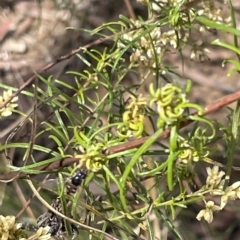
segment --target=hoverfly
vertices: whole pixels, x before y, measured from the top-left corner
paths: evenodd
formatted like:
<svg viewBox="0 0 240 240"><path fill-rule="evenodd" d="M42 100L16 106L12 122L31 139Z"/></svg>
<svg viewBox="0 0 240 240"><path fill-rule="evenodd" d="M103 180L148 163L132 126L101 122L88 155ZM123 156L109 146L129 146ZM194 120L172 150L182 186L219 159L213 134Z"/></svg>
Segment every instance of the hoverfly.
<svg viewBox="0 0 240 240"><path fill-rule="evenodd" d="M56 236L58 238L62 238L63 233L67 230L65 224L64 219L59 216L58 216L50 210L49 210L37 218L37 224L38 228L43 227L50 226L50 228L49 232L52 236ZM81 185L83 181L86 177L86 172L82 169L78 168L75 172L73 176L67 181L65 187L67 196L74 196ZM61 202L59 198L55 198L52 202L51 206L56 210L62 213L62 206ZM73 224L71 224L72 231L74 234L74 236L78 234L78 232L77 227Z"/></svg>
<svg viewBox="0 0 240 240"><path fill-rule="evenodd" d="M64 239L64 234L66 231L67 227L63 218L59 216L53 212L49 209L44 213L37 218L37 226L33 226L30 224L23 224L21 228L23 228L29 230L34 230L34 231L40 228L41 227L50 227L49 232L51 235L57 239ZM67 179L65 186L65 192L67 196L74 196L76 193L78 189L82 184L83 181L86 177L86 172L82 169L77 169L74 174L71 178ZM52 200L51 207L58 211L58 212L63 213L62 205L61 200L60 198L56 198ZM71 224L71 230L73 234L72 240L73 239L77 236L78 232L78 231L77 227L73 224ZM47 181L48 182L52 183L52 179Z"/></svg>
<svg viewBox="0 0 240 240"><path fill-rule="evenodd" d="M67 227L63 218L59 216L50 210L49 210L38 217L37 222L37 228L49 226L50 228L49 233L54 237L58 239L64 239L64 233ZM130 236L134 239L139 239L139 237L133 233L112 222L105 216L101 213L94 207L92 205L88 205L85 199L83 200L82 195L79 201L77 210L77 217L81 217L81 219L84 219L84 223L88 225L90 223L86 223L87 215L87 211L95 216L98 216L99 218L113 229L117 229L124 232L130 237ZM82 169L77 169L72 177L67 179L65 185L66 199L74 199L72 198L80 188L84 179L86 178L86 172ZM56 189L58 184L58 179L50 179L40 184L43 188L48 189ZM52 207L59 212L63 214L62 204L60 198L55 198L57 199L53 199L51 206ZM70 225L72 234L73 234L73 240L78 234L78 230L77 226L71 223ZM67 215L68 217L72 217L71 215ZM111 236L107 232L106 235ZM112 239L116 239L116 238L112 236ZM78 210L80 206L81 210Z"/></svg>

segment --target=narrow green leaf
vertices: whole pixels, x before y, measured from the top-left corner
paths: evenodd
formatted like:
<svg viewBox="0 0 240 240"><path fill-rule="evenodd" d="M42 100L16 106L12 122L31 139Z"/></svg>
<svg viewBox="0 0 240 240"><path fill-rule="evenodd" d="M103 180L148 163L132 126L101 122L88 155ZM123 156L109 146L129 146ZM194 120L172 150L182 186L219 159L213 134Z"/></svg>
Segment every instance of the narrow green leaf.
<svg viewBox="0 0 240 240"><path fill-rule="evenodd" d="M195 18L197 19L196 20L201 23L212 28L219 29L217 30L222 30L226 32L231 33L237 36L240 36L240 31L235 28L229 26L222 23L218 23L215 21L210 20L204 17L199 16Z"/></svg>
<svg viewBox="0 0 240 240"><path fill-rule="evenodd" d="M216 41L215 39L212 43L213 45L217 45L228 49L238 54L240 54L240 49L239 49L234 46L233 45L222 42L218 39Z"/></svg>

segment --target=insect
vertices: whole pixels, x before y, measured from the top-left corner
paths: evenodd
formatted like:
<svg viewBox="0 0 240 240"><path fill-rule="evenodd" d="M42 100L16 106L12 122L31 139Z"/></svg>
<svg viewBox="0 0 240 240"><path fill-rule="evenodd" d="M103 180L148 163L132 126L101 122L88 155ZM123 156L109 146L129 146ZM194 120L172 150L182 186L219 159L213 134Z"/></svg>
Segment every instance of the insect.
<svg viewBox="0 0 240 240"><path fill-rule="evenodd" d="M59 239L65 239L64 236L67 227L63 218L56 214L50 210L48 210L43 214L38 217L37 221L37 225L34 229L26 226L24 228L28 230L35 231L41 227L49 226L50 228L49 232L54 238ZM87 176L86 172L82 169L77 169L74 174L66 183L65 187L65 191L68 196L74 196L77 191L86 177ZM134 239L138 239L138 236L113 223L105 216L96 209L90 205L84 202L86 201L81 201L80 207L86 211L91 212L99 217L113 229L117 229L124 232L130 236ZM58 212L63 213L62 206L60 198L56 198L51 202L51 207L58 211ZM72 238L73 240L78 234L78 229L75 224L71 224L70 226L73 235ZM52 184L52 188L54 187L53 185L57 183L56 179L51 179L47 181L47 185L41 185L47 188ZM81 218L83 214L84 215L81 211ZM72 216L66 215L70 218ZM88 221L87 225L90 223ZM86 217L85 220L86 222Z"/></svg>
<svg viewBox="0 0 240 240"><path fill-rule="evenodd" d="M64 239L64 232L66 232L66 228L65 224L64 219L56 214L50 210L48 210L37 218L37 226L24 225L21 227L30 230L36 230L41 227L45 227L49 226L50 228L49 233L54 237L58 239ZM86 177L86 172L82 169L77 169L74 174L69 181L66 182L66 194L70 196L73 196L81 185L83 181ZM60 198L57 198L52 200L51 207L52 207L59 212L62 213L62 207ZM73 235L73 239L77 236L78 232L78 231L77 227L73 224L71 224L71 227Z"/></svg>
<svg viewBox="0 0 240 240"><path fill-rule="evenodd" d="M52 236L56 236L58 238L63 238L62 236L66 229L63 218L62 218L54 213L50 210L47 211L47 212L40 216L37 220L37 224L39 228L42 227L50 226L50 228L49 232L50 232ZM66 187L66 194L70 196L73 196L76 192L79 186L81 186L82 181L86 178L86 172L82 169L77 169L72 177L70 182L67 182ZM62 207L61 202L59 198L55 198L57 199L54 199L51 205L53 208L62 213ZM77 227L73 224L71 224L71 227L74 234L74 237L78 232Z"/></svg>

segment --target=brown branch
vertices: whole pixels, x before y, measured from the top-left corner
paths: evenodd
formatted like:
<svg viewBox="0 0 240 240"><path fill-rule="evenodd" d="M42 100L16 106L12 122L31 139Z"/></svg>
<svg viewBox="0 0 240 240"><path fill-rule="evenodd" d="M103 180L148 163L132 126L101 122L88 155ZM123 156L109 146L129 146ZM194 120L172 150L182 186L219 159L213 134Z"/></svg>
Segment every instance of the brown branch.
<svg viewBox="0 0 240 240"><path fill-rule="evenodd" d="M237 92L230 94L220 99L206 107L202 116L205 116L216 111L225 106L228 105L237 100L240 99L240 91L237 91ZM139 139L138 139L125 143L115 146L109 148L108 150L110 154L111 154L123 151L123 150L127 150L139 147L150 138L148 137L144 137ZM159 137L158 140L164 139L164 138L168 137L169 134L171 130L171 128L167 128ZM186 121L181 123L180 129L188 125L194 121L192 120L188 120ZM192 115L197 115L197 113L193 113Z"/></svg>
<svg viewBox="0 0 240 240"><path fill-rule="evenodd" d="M62 167L65 167L71 165L80 160L77 158L67 158L60 160L47 164L44 165L33 170L44 171L49 171L58 169ZM34 175L32 174L27 174L23 172L19 171L15 171L17 172L11 172L3 174L0 174L0 181L3 182L10 182L17 178L26 178L27 176Z"/></svg>
<svg viewBox="0 0 240 240"><path fill-rule="evenodd" d="M237 91L222 98L213 103L206 107L203 116L205 116L218 110L223 107L228 105L240 99L240 91ZM150 138L148 137L144 137L142 138L133 140L116 146L110 147L107 151L108 154L118 153L119 152L139 147ZM44 171L49 171L54 170L71 165L74 163L79 161L79 159L77 158L66 158L40 167L35 169L35 170ZM23 173L19 171L20 172L11 172L3 174L0 174L0 181L5 182L9 182L17 178L24 178L30 174ZM172 128L168 128L159 136L158 140L164 139L164 138L168 137L171 129ZM193 120L189 120L181 123L181 128L182 128L188 125L193 122ZM194 113L191 115L195 115L198 113Z"/></svg>

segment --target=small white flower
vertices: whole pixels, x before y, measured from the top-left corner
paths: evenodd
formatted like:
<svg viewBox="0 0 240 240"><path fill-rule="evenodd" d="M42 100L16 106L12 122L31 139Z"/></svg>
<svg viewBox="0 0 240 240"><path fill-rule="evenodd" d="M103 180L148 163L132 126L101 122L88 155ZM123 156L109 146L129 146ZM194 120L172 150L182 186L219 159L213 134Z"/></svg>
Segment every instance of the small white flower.
<svg viewBox="0 0 240 240"><path fill-rule="evenodd" d="M204 12L204 11L205 10L201 9L197 11L197 13L200 17Z"/></svg>
<svg viewBox="0 0 240 240"><path fill-rule="evenodd" d="M162 48L160 47L156 47L156 49L155 49L157 54L160 54L162 50Z"/></svg>
<svg viewBox="0 0 240 240"><path fill-rule="evenodd" d="M191 60L194 60L196 56L196 51L193 49L192 49L190 57Z"/></svg>
<svg viewBox="0 0 240 240"><path fill-rule="evenodd" d="M151 58L153 57L152 50L150 47L147 51L147 55L150 59Z"/></svg>
<svg viewBox="0 0 240 240"><path fill-rule="evenodd" d="M225 174L225 172L223 171L219 171L219 167L217 166L213 166L213 168L207 167L206 169L208 176L206 180L206 185L212 188L217 188L221 182L222 178Z"/></svg>
<svg viewBox="0 0 240 240"><path fill-rule="evenodd" d="M206 209L201 210L198 214L196 218L200 221L202 218L203 216L205 220L209 223L211 223L213 220L213 213L214 211L218 211L222 209L219 206L215 205L213 201L208 201L206 204Z"/></svg>
<svg viewBox="0 0 240 240"><path fill-rule="evenodd" d="M175 39L171 39L170 41L170 45L174 46L172 47L176 49L177 45L177 41Z"/></svg>
<svg viewBox="0 0 240 240"><path fill-rule="evenodd" d="M227 195L223 195L221 198L221 202L220 207L222 210L226 205L228 201L228 196Z"/></svg>
<svg viewBox="0 0 240 240"><path fill-rule="evenodd" d="M159 4L153 3L152 5L152 9L157 12L160 12L161 10L161 6Z"/></svg>
<svg viewBox="0 0 240 240"><path fill-rule="evenodd" d="M161 30L158 26L158 28L155 28L150 34L153 40L158 40L160 38L161 34Z"/></svg>
<svg viewBox="0 0 240 240"><path fill-rule="evenodd" d="M49 233L48 233L50 229L50 227L49 226L42 228L42 227L38 229L37 233L36 234L36 239L41 240L47 240L51 238L51 234Z"/></svg>
<svg viewBox="0 0 240 240"><path fill-rule="evenodd" d="M232 21L232 17L230 16L224 19L224 21L225 23L230 24Z"/></svg>
<svg viewBox="0 0 240 240"><path fill-rule="evenodd" d="M140 57L140 61L145 62L147 62L147 60L146 56L142 55Z"/></svg>
<svg viewBox="0 0 240 240"><path fill-rule="evenodd" d="M238 181L234 183L230 186L232 188L230 189L236 190L238 190L236 189L240 187L240 181Z"/></svg>
<svg viewBox="0 0 240 240"><path fill-rule="evenodd" d="M230 186L225 189L224 193L221 198L221 202L220 206L222 210L226 205L229 199L230 200L236 200L238 197L240 200L240 181L238 181L234 183Z"/></svg>

